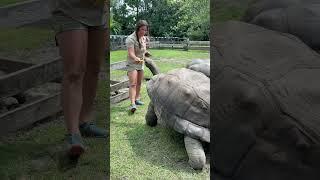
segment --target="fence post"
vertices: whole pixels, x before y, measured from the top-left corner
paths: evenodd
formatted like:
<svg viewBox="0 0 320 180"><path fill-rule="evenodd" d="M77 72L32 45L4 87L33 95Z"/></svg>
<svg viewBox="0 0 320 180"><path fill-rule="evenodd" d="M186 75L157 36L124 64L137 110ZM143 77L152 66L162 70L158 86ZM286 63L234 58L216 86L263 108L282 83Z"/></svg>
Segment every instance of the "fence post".
<svg viewBox="0 0 320 180"><path fill-rule="evenodd" d="M189 48L190 43L189 38L185 38L185 41L184 39L185 44L183 48L186 52L187 50L188 52Z"/></svg>

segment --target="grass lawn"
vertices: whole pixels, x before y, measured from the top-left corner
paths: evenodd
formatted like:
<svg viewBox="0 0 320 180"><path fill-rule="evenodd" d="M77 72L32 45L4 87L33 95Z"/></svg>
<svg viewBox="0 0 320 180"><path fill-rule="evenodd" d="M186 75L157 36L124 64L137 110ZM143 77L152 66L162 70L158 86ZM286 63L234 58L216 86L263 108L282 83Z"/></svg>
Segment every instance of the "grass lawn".
<svg viewBox="0 0 320 180"><path fill-rule="evenodd" d="M147 50L152 54L152 57L151 58L155 60L168 59L181 59L204 59L204 58L208 59L209 57L209 51L201 50L191 50L187 51L179 50L170 50L160 49L162 50L156 49L151 49ZM113 63L121 61L125 61L127 57L127 51L125 50L118 50L116 51L111 51L111 63Z"/></svg>
<svg viewBox="0 0 320 180"><path fill-rule="evenodd" d="M36 58L33 57L38 55L40 51L36 50L50 46L54 43L54 34L52 30L43 28L31 27L23 27L19 28L0 28L0 57L7 57L17 59L26 62L32 63L39 62Z"/></svg>
<svg viewBox="0 0 320 180"><path fill-rule="evenodd" d="M28 51L37 48L41 47L42 44L53 40L54 36L54 35L53 31L47 29L31 27L23 27L19 28L1 28L0 31L0 47L1 51L6 51L10 52L17 51Z"/></svg>
<svg viewBox="0 0 320 180"><path fill-rule="evenodd" d="M0 7L3 6L10 5L8 4L13 4L19 2L26 1L24 0L1 0L0 3Z"/></svg>
<svg viewBox="0 0 320 180"><path fill-rule="evenodd" d="M172 130L164 127L159 126L151 128L145 124L145 115L147 110L147 106L149 102L145 86L145 82L143 82L142 94L142 100L147 104L143 106L139 106L135 114L131 116L128 112L129 101L124 101L112 106L111 107L110 140L110 157L111 179L209 179L209 168L202 171L196 171L191 168L188 163L188 158L184 147L183 136ZM162 59L156 62L162 72L166 72L172 69L183 67L194 58L198 58L209 59L209 51L195 51L161 50L151 50L154 59ZM125 51L111 51L111 63L126 57ZM146 76L151 76L150 72L146 67ZM116 78L116 73L111 72L111 77L113 74ZM166 57L170 61L164 61ZM120 77L120 71L116 71Z"/></svg>
<svg viewBox="0 0 320 180"><path fill-rule="evenodd" d="M59 179L102 179L107 177L107 166L109 162L107 154L107 139L102 139L84 138L84 142L87 148L87 152L79 159L78 163L72 161L68 161L63 152L64 139L66 132L63 120L61 119L42 124L28 131L19 132L15 135L1 138L0 143L0 152L1 156L0 161L0 179ZM104 81L100 81L96 103L96 122L98 126L105 127L107 123L107 107L108 97L106 91L107 83Z"/></svg>
<svg viewBox="0 0 320 180"><path fill-rule="evenodd" d="M166 72L174 68L178 68L185 67L185 65L193 59L209 59L209 51L201 50L191 50L187 51L179 50L162 50L153 49L149 50L158 67L160 68L161 72ZM127 57L127 51L125 50L119 50L117 51L111 51L111 63L113 63L121 61L125 61ZM111 79L114 80L119 80L124 79L122 78L126 76L126 71L120 70L115 70L110 72ZM145 67L145 76L147 77L151 77L152 75L149 69Z"/></svg>

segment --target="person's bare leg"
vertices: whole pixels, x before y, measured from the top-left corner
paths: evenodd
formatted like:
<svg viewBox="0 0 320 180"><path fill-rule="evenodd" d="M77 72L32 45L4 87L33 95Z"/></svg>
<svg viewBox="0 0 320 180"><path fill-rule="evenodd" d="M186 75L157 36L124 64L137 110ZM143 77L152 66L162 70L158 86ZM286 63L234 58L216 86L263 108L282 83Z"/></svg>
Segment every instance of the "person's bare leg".
<svg viewBox="0 0 320 180"><path fill-rule="evenodd" d="M63 66L62 99L62 103L65 121L68 133L79 133L79 127L78 129L79 121L79 116L81 108L82 102L82 83L86 67L87 45L87 30L71 30L73 31L68 31L58 34L57 38L59 45L60 51L63 61Z"/></svg>
<svg viewBox="0 0 320 180"><path fill-rule="evenodd" d="M136 93L135 100L140 99L140 94L141 86L143 79L144 75L144 71L142 69L140 72L139 70L137 76L137 80Z"/></svg>
<svg viewBox="0 0 320 180"><path fill-rule="evenodd" d="M129 82L129 96L131 103L131 104L135 104L136 91L137 83L137 74L138 74L137 70L132 71L128 72Z"/></svg>
<svg viewBox="0 0 320 180"><path fill-rule="evenodd" d="M88 33L88 51L86 63L87 66L84 78L83 79L83 91L82 96L83 100L79 121L80 119L80 123L91 121L92 119L93 104L96 94L97 87L98 81L98 76L100 71L100 67L103 60L105 60L105 53L107 37L107 33L106 30L89 30Z"/></svg>

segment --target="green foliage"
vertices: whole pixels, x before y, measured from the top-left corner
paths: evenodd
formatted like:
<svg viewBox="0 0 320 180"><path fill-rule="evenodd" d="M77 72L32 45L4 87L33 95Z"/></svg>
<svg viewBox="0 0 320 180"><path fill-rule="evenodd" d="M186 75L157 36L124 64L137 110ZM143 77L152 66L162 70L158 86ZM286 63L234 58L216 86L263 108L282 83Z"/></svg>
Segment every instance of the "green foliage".
<svg viewBox="0 0 320 180"><path fill-rule="evenodd" d="M110 15L110 26L111 34L116 35L120 33L121 31L121 24L115 20L114 21L113 14L112 12Z"/></svg>
<svg viewBox="0 0 320 180"><path fill-rule="evenodd" d="M181 9L182 12L184 12L182 18L181 16L181 21L178 22L178 27L181 29L187 29L187 35L190 39L195 40L209 40L209 32L210 20L209 16L210 10L209 5L210 1L208 0L200 0L196 1L190 0L185 0Z"/></svg>
<svg viewBox="0 0 320 180"><path fill-rule="evenodd" d="M194 40L209 40L209 0L191 1L193 0L125 0L123 1L113 1L111 4L111 9L113 16L113 20L119 23L121 27L119 34L131 34L134 30L135 24L137 20L144 19L148 21L150 25L150 36L163 36L188 37Z"/></svg>
<svg viewBox="0 0 320 180"><path fill-rule="evenodd" d="M180 4L178 3L170 3L170 1L164 0L159 0L161 1L156 1L153 3L153 7L149 12L145 12L143 17L147 17L145 19L150 22L151 28L151 32L149 33L153 36L184 36L183 32L178 32L180 31L177 27L176 25L179 20L179 16L182 14L179 12Z"/></svg>

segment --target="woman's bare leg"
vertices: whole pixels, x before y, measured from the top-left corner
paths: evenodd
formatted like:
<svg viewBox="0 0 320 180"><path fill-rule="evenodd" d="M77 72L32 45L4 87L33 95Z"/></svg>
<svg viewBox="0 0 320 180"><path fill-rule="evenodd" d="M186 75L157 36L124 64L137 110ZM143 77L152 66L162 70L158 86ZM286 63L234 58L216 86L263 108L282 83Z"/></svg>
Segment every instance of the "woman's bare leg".
<svg viewBox="0 0 320 180"><path fill-rule="evenodd" d="M129 82L129 99L130 97L131 104L135 104L136 91L137 85L137 78L138 74L137 70L132 71L128 72Z"/></svg>
<svg viewBox="0 0 320 180"><path fill-rule="evenodd" d="M140 71L138 71L137 78L137 82L136 93L135 100L140 99L140 94L141 86L144 76L144 71L142 70Z"/></svg>
<svg viewBox="0 0 320 180"><path fill-rule="evenodd" d="M65 121L67 129L69 133L79 133L79 115L81 110L82 100L82 85L83 79L86 69L87 46L88 38L88 32L85 30L73 30L60 33L57 37L60 49L60 53L62 57L63 61L63 71L64 71L62 84L63 88L62 93L62 103Z"/></svg>
<svg viewBox="0 0 320 180"><path fill-rule="evenodd" d="M80 123L85 122L91 121L92 119L93 104L96 94L97 87L98 81L98 76L100 71L100 67L103 60L105 60L105 54L107 39L107 34L106 30L101 30L96 29L92 30L88 30L88 55L86 61L86 70L85 75L83 79L83 87L82 91L83 91L82 95L83 101L80 116Z"/></svg>

